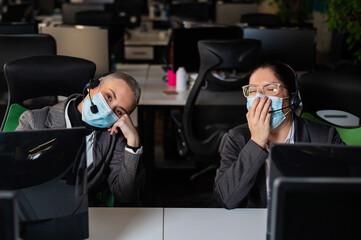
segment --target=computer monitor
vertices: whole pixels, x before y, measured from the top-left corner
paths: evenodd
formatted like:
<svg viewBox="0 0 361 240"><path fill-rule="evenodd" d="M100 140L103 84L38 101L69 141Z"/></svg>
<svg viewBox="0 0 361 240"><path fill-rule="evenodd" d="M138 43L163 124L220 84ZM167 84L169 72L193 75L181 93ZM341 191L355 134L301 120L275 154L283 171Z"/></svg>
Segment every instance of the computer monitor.
<svg viewBox="0 0 361 240"><path fill-rule="evenodd" d="M191 21L206 22L210 21L214 22L215 18L215 6L213 2L185 2L177 1L171 3L169 9L169 15L172 16L176 16L181 18L185 20Z"/></svg>
<svg viewBox="0 0 361 240"><path fill-rule="evenodd" d="M198 48L198 40L233 39L238 39L242 38L242 32L241 28L234 26L226 26L224 27L202 27L173 29L173 70L176 71L181 66L185 67L187 72L198 72L200 64L200 58Z"/></svg>
<svg viewBox="0 0 361 240"><path fill-rule="evenodd" d="M100 3L97 4L93 3L63 3L62 6L62 20L63 24L76 24L76 21L75 16L77 12L88 11L93 10L104 11L105 9L105 5Z"/></svg>
<svg viewBox="0 0 361 240"><path fill-rule="evenodd" d="M30 23L1 23L0 26L0 34L30 34L37 33L37 28L36 24Z"/></svg>
<svg viewBox="0 0 361 240"><path fill-rule="evenodd" d="M353 146L330 144L301 143L289 144L279 144L272 144L270 150L270 155L271 159L270 163L269 182L269 187L270 191L268 201L267 239L271 239L272 234L271 229L271 220L270 218L273 204L272 191L273 184L276 179L280 177L324 177L361 177L361 146Z"/></svg>
<svg viewBox="0 0 361 240"><path fill-rule="evenodd" d="M284 177L275 180L273 192L273 203L271 217L272 240L290 240L313 239L341 239L345 240L360 239L361 213L361 178L300 178L294 177L290 178Z"/></svg>
<svg viewBox="0 0 361 240"><path fill-rule="evenodd" d="M15 192L13 191L0 191L0 239L3 240L17 240L18 238L18 232L17 219L15 213L16 199Z"/></svg>
<svg viewBox="0 0 361 240"><path fill-rule="evenodd" d="M114 0L70 0L71 3L95 3L110 4L114 3Z"/></svg>
<svg viewBox="0 0 361 240"><path fill-rule="evenodd" d="M0 190L11 190L16 192L17 198L17 206L16 211L19 221L19 234L22 239L83 239L88 238L88 200L86 162L86 156L82 153L85 148L84 138L87 133L86 128L74 128L70 129L57 129L26 131L8 132L0 132Z"/></svg>
<svg viewBox="0 0 361 240"><path fill-rule="evenodd" d="M315 67L316 39L316 29L310 28L243 28L243 37L245 38L261 40L262 44L261 55L261 61L276 60L284 62L288 64L297 71L313 71Z"/></svg>

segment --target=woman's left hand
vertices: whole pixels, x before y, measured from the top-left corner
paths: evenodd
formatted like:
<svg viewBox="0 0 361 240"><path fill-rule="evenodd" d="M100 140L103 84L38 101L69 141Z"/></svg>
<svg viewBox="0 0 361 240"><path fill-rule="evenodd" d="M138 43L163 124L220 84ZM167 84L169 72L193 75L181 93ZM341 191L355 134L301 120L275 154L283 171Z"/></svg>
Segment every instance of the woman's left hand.
<svg viewBox="0 0 361 240"><path fill-rule="evenodd" d="M133 124L129 115L125 114L117 120L108 130L109 133L110 131L110 135L117 134L118 132L118 128L120 129L127 140L127 144L130 146L134 147L138 147L140 145L139 136Z"/></svg>

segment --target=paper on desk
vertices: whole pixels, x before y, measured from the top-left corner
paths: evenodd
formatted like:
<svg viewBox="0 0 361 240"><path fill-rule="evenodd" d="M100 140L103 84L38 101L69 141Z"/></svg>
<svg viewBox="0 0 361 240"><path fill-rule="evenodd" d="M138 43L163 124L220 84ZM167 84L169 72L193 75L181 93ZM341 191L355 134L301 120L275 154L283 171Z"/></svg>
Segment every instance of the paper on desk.
<svg viewBox="0 0 361 240"><path fill-rule="evenodd" d="M173 90L166 90L162 91L164 94L169 95L174 95L178 94L178 92Z"/></svg>

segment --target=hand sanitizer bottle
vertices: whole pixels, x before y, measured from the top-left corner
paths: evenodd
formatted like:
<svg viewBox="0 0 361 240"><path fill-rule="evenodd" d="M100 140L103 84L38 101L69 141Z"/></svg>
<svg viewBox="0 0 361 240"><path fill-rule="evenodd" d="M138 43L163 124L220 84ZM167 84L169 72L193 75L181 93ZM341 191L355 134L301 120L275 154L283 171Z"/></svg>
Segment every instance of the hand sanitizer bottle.
<svg viewBox="0 0 361 240"><path fill-rule="evenodd" d="M179 67L176 73L176 91L180 92L186 90L186 86L188 77L187 73L184 67Z"/></svg>

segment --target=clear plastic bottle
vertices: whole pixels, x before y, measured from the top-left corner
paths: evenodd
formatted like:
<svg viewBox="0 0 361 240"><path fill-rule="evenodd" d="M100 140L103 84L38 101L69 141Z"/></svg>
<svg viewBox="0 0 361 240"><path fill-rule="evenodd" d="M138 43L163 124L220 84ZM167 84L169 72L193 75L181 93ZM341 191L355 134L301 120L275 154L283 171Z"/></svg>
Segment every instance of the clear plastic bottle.
<svg viewBox="0 0 361 240"><path fill-rule="evenodd" d="M178 92L186 90L187 81L188 77L188 75L184 67L179 67L176 73L176 91L178 91Z"/></svg>

